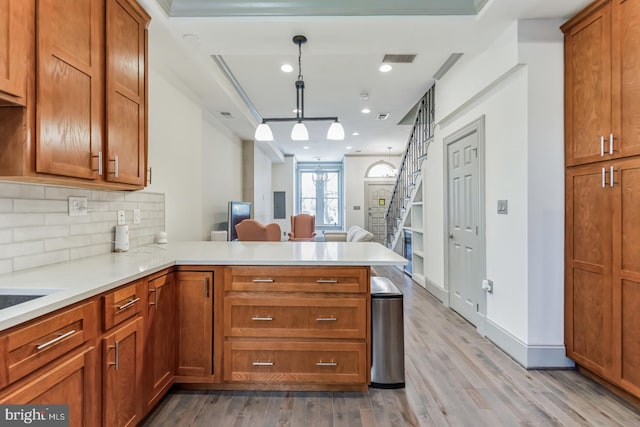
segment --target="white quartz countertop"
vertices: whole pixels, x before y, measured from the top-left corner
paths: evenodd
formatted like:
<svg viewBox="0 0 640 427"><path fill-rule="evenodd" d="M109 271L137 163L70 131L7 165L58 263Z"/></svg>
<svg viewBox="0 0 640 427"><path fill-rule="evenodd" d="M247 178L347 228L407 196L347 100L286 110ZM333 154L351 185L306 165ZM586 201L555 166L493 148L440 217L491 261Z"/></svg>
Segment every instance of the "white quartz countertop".
<svg viewBox="0 0 640 427"><path fill-rule="evenodd" d="M104 292L174 265L277 265L354 266L405 265L407 260L380 244L369 242L204 242L181 242L164 245L154 245L138 248L129 252L115 253L32 269L0 276L0 294L46 294L46 296L0 310L0 331Z"/></svg>

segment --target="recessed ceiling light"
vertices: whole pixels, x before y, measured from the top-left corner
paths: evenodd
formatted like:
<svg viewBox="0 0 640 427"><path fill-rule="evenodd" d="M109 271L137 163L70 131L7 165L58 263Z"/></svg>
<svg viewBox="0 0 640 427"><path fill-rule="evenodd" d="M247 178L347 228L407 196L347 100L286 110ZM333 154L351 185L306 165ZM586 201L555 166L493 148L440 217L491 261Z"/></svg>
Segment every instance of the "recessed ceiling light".
<svg viewBox="0 0 640 427"><path fill-rule="evenodd" d="M360 94L360 99L363 100L368 100L369 98L369 94L365 92L364 92Z"/></svg>
<svg viewBox="0 0 640 427"><path fill-rule="evenodd" d="M352 132L352 136L358 136L361 134L358 132Z"/></svg>
<svg viewBox="0 0 640 427"><path fill-rule="evenodd" d="M344 147L348 150L351 150L353 148L350 146Z"/></svg>
<svg viewBox="0 0 640 427"><path fill-rule="evenodd" d="M307 146L302 147L306 150L307 150L311 147Z"/></svg>
<svg viewBox="0 0 640 427"><path fill-rule="evenodd" d="M368 114L372 111L370 109L366 108L365 108L360 111L364 114Z"/></svg>
<svg viewBox="0 0 640 427"><path fill-rule="evenodd" d="M196 47L200 45L200 40L198 36L194 34L188 33L183 35L183 40L193 46Z"/></svg>
<svg viewBox="0 0 640 427"><path fill-rule="evenodd" d="M386 64L382 63L384 64L380 65L379 70L381 72L386 73L392 70L392 66L390 64Z"/></svg>
<svg viewBox="0 0 640 427"><path fill-rule="evenodd" d="M281 71L286 72L284 73L289 73L293 71L293 67L289 64L283 64L281 67Z"/></svg>

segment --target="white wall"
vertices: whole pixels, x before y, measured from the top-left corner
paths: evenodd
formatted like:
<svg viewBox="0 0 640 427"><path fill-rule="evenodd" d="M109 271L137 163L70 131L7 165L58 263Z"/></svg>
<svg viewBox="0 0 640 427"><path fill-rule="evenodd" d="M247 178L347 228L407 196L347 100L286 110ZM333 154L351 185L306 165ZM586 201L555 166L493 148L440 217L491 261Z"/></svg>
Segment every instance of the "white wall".
<svg viewBox="0 0 640 427"><path fill-rule="evenodd" d="M446 290L449 286L444 281L445 191L444 138L483 116L485 120L485 165L486 267L487 277L494 281L494 294L487 294L487 335L524 366L563 365L562 276L563 160L562 119L562 45L557 36L558 23L546 21L513 23L485 52L477 56L463 59L436 85L436 134L428 154L424 171L425 276L430 283ZM496 206L498 199L508 199L509 215L497 215ZM551 351L534 361L532 355L541 346ZM543 39L540 34L551 35Z"/></svg>
<svg viewBox="0 0 640 427"><path fill-rule="evenodd" d="M151 60L149 72L149 155L149 166L153 168L152 183L147 187L148 191L165 193L167 233L169 240L202 240L202 216L203 212L202 191L202 163L201 159L202 149L202 112L199 106L186 96L161 74ZM155 46L150 42L150 51Z"/></svg>
<svg viewBox="0 0 640 427"><path fill-rule="evenodd" d="M273 222L272 168L272 160L259 143L251 141L243 141L242 155L243 175L243 199L252 203L252 215L254 219L264 224Z"/></svg>
<svg viewBox="0 0 640 427"><path fill-rule="evenodd" d="M202 224L202 239L206 240L210 239L210 230L227 230L228 201L240 200L242 193L242 141L232 133L224 128L217 120L208 113L204 113L202 124L202 177L203 181L202 190L203 211Z"/></svg>
<svg viewBox="0 0 640 427"><path fill-rule="evenodd" d="M390 163L399 168L401 156L395 155L388 156L350 155L344 156L344 165L345 207L345 230L351 226L356 225L361 227L365 227L365 179L366 173L370 166L382 160ZM360 210L354 210L354 206L359 206Z"/></svg>

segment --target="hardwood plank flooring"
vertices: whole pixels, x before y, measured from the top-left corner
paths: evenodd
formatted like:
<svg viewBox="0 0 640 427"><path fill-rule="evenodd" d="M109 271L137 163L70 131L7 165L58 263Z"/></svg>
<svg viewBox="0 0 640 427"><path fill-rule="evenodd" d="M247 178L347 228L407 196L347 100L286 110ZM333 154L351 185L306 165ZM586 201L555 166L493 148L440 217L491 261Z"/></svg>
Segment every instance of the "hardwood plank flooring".
<svg viewBox="0 0 640 427"><path fill-rule="evenodd" d="M377 274L389 277L404 292L406 388L397 390L370 389L364 393L221 391L194 391L172 390L145 421L145 426L265 426L317 427L429 426L640 426L640 410L574 370L525 370L493 344L480 336L473 327L453 311L446 308L430 294L394 267L376 267Z"/></svg>

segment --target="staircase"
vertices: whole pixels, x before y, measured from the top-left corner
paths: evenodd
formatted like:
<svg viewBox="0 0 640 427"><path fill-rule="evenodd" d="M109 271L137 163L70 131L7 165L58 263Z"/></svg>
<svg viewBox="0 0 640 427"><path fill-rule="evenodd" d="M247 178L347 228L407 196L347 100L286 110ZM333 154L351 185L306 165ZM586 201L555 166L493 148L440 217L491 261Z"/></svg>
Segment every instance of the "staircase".
<svg viewBox="0 0 640 427"><path fill-rule="evenodd" d="M423 162L427 155L427 150L434 134L435 109L434 105L435 99L435 84L427 92L420 101L413 128L405 149L394 188L391 201L385 215L386 223L386 246L397 252L401 252L403 248L398 248L402 235L403 229L409 218L411 203L422 177L421 171Z"/></svg>

